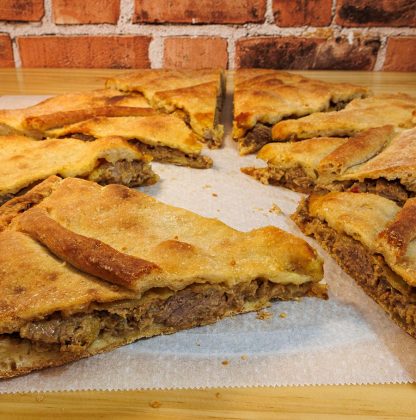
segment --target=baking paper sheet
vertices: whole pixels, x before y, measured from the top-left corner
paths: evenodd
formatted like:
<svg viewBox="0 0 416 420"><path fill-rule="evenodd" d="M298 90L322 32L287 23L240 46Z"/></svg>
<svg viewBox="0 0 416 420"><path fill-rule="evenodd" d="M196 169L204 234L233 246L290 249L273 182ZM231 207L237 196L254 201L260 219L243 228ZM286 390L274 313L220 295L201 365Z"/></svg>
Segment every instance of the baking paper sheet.
<svg viewBox="0 0 416 420"><path fill-rule="evenodd" d="M416 341L401 330L384 313L333 261L313 240L306 238L325 259L325 278L330 288L330 299L326 301L306 297L298 302L276 302L266 311L272 315L265 319L258 319L256 313L241 315L221 321L214 325L143 340L108 353L63 366L0 382L0 393L9 392L81 390L118 390L156 388L231 387L337 384L356 384L412 382L416 380ZM153 167L162 179L157 185L141 189L163 202L185 208L205 216L217 218L233 227L244 231L271 224L303 237L288 215L295 210L301 195L279 187L265 186L240 172L240 167L263 163L253 156L239 157L234 142L227 138L225 149L205 152L214 159L214 167L206 171L154 163ZM0 108L26 106L36 102L43 97L10 97L0 97ZM228 100L226 108L228 133L230 129L231 104ZM269 210L275 205L281 209L281 213Z"/></svg>

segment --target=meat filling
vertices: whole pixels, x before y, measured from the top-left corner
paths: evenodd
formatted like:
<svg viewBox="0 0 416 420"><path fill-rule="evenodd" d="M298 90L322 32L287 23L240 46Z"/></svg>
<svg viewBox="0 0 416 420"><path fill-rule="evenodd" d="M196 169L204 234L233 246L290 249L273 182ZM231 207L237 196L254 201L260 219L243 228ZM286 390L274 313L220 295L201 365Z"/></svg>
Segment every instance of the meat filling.
<svg viewBox="0 0 416 420"><path fill-rule="evenodd" d="M411 287L389 268L381 255L374 253L360 242L346 234L335 231L324 222L309 216L306 203L295 215L294 219L303 232L315 238L333 257L337 262L364 290L370 296L386 311L395 322L416 339L416 288Z"/></svg>
<svg viewBox="0 0 416 420"><path fill-rule="evenodd" d="M302 193L313 193L315 186L315 180L308 176L301 166L286 169L282 169L272 166L265 168L241 168L242 172L252 176L264 184L267 184L280 186Z"/></svg>
<svg viewBox="0 0 416 420"><path fill-rule="evenodd" d="M169 333L188 328L214 323L224 316L243 312L266 306L271 299L287 300L313 294L313 283L309 282L299 285L290 284L286 285L272 283L266 280L259 279L251 282L240 284L230 288L221 284L194 284L176 293L170 292L163 296L155 294L149 299L145 298L134 301L117 302L99 307L91 308L87 313L65 317L61 313L56 313L43 320L31 322L22 327L19 332L20 338L43 344L58 346L61 351L83 351L99 337L104 334L110 334L114 336L130 336L135 333L136 338L162 333Z"/></svg>
<svg viewBox="0 0 416 420"><path fill-rule="evenodd" d="M114 184L120 184L131 187L154 184L158 179L152 170L150 164L140 161L132 161L122 160L118 161L113 164L104 160L88 177L89 180L97 182L101 185Z"/></svg>
<svg viewBox="0 0 416 420"><path fill-rule="evenodd" d="M212 167L212 160L208 157L195 154L187 154L179 150L175 149L165 146L153 146L135 141L131 141L142 153L151 155L155 161L166 163L170 163L181 166L189 166L189 167L202 169Z"/></svg>
<svg viewBox="0 0 416 420"><path fill-rule="evenodd" d="M245 154L254 153L261 149L265 144L272 142L272 135L271 126L265 125L266 124L257 123L251 130L247 132L245 137L239 139L240 149Z"/></svg>
<svg viewBox="0 0 416 420"><path fill-rule="evenodd" d="M398 205L403 206L407 199L414 196L415 193L407 190L398 180L394 181L389 181L383 178L377 179L367 179L363 182L353 181L336 182L327 189L338 191L349 191L359 193L371 193L379 195L391 200L395 201Z"/></svg>

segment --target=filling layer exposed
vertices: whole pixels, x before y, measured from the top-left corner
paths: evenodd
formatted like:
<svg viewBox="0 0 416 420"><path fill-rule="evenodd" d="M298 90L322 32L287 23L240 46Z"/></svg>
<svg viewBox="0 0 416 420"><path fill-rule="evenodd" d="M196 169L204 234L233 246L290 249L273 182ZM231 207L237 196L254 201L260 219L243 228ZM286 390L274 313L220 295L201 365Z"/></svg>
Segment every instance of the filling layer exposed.
<svg viewBox="0 0 416 420"><path fill-rule="evenodd" d="M12 337L28 340L54 350L84 353L99 338L105 336L139 338L164 333L171 333L184 329L216 322L225 316L258 309L267 305L271 299L287 300L313 294L313 283L309 282L299 285L288 284L288 285L277 284L262 279L240 284L230 288L222 284L193 284L180 291L160 290L150 291L140 299L91 306L83 313L66 317L58 312L44 319L27 323Z"/></svg>
<svg viewBox="0 0 416 420"><path fill-rule="evenodd" d="M293 217L296 222L303 232L315 238L333 257L336 261L348 274L352 276L368 295L372 297L390 316L396 323L408 333L416 338L416 288L409 286L403 279L390 269L382 256L373 252L361 243L344 233L337 232L322 221L309 215L306 202Z"/></svg>

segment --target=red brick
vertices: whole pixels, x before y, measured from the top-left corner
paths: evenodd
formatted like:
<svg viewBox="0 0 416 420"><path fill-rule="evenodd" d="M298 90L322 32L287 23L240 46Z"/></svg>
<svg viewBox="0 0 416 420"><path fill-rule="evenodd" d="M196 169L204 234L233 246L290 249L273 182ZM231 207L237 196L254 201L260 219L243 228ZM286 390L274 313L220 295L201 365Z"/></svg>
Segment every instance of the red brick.
<svg viewBox="0 0 416 420"><path fill-rule="evenodd" d="M303 26L326 26L331 23L332 13L331 9L332 5L332 0L273 0L273 12L276 24L282 27Z"/></svg>
<svg viewBox="0 0 416 420"><path fill-rule="evenodd" d="M7 35L0 35L0 68L13 67L15 66L14 61L12 47L11 38Z"/></svg>
<svg viewBox="0 0 416 420"><path fill-rule="evenodd" d="M350 27L369 26L416 26L416 0L410 0L338 0L336 14L336 22L341 25Z"/></svg>
<svg viewBox="0 0 416 420"><path fill-rule="evenodd" d="M371 70L374 65L380 45L379 39L357 39L351 44L344 38L331 39L327 40L323 38L271 37L260 37L262 38L242 39L236 42L236 67L254 67L284 69L322 69Z"/></svg>
<svg viewBox="0 0 416 420"><path fill-rule="evenodd" d="M11 21L37 21L41 20L44 14L44 4L43 0L0 0L0 20Z"/></svg>
<svg viewBox="0 0 416 420"><path fill-rule="evenodd" d="M119 16L120 0L52 0L54 21L58 24L80 24L105 23L116 24Z"/></svg>
<svg viewBox="0 0 416 420"><path fill-rule="evenodd" d="M227 50L227 43L226 39L220 38L198 37L199 38L173 37L165 39L164 48L164 67L169 68L186 68L190 69L203 68L226 68L228 59Z"/></svg>
<svg viewBox="0 0 416 420"><path fill-rule="evenodd" d="M63 67L76 68L146 68L150 66L148 55L148 48L150 41L150 37L138 36L34 36L32 37L18 37L18 43L23 67L55 67L59 68Z"/></svg>
<svg viewBox="0 0 416 420"><path fill-rule="evenodd" d="M134 21L148 23L163 23L167 22L176 23L193 23L198 24L205 23L224 23L228 24L256 22L263 22L265 17L266 5L266 0L193 0L135 0L135 14Z"/></svg>
<svg viewBox="0 0 416 420"><path fill-rule="evenodd" d="M388 71L416 71L416 37L402 37L398 38L390 38L388 39L386 55L383 70Z"/></svg>

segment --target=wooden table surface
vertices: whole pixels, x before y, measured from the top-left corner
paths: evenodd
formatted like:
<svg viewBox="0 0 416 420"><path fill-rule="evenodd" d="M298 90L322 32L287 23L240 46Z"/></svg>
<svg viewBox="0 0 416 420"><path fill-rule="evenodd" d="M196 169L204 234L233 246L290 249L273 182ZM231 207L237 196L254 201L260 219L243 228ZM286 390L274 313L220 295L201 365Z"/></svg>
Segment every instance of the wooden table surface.
<svg viewBox="0 0 416 420"><path fill-rule="evenodd" d="M332 418L356 416L362 418L416 418L416 384L397 385L323 386L301 387L247 388L194 390L94 392L95 391L30 394L0 394L0 417L15 419L39 417L44 419L69 418L130 418L140 414L147 418L156 419L188 419L192 418L251 419L322 417ZM0 69L0 95L54 94L72 91L102 87L105 77L123 71L117 70L7 69ZM342 81L366 85L372 88L375 93L402 91L416 96L416 73L328 72L324 71L298 72L328 81Z"/></svg>

